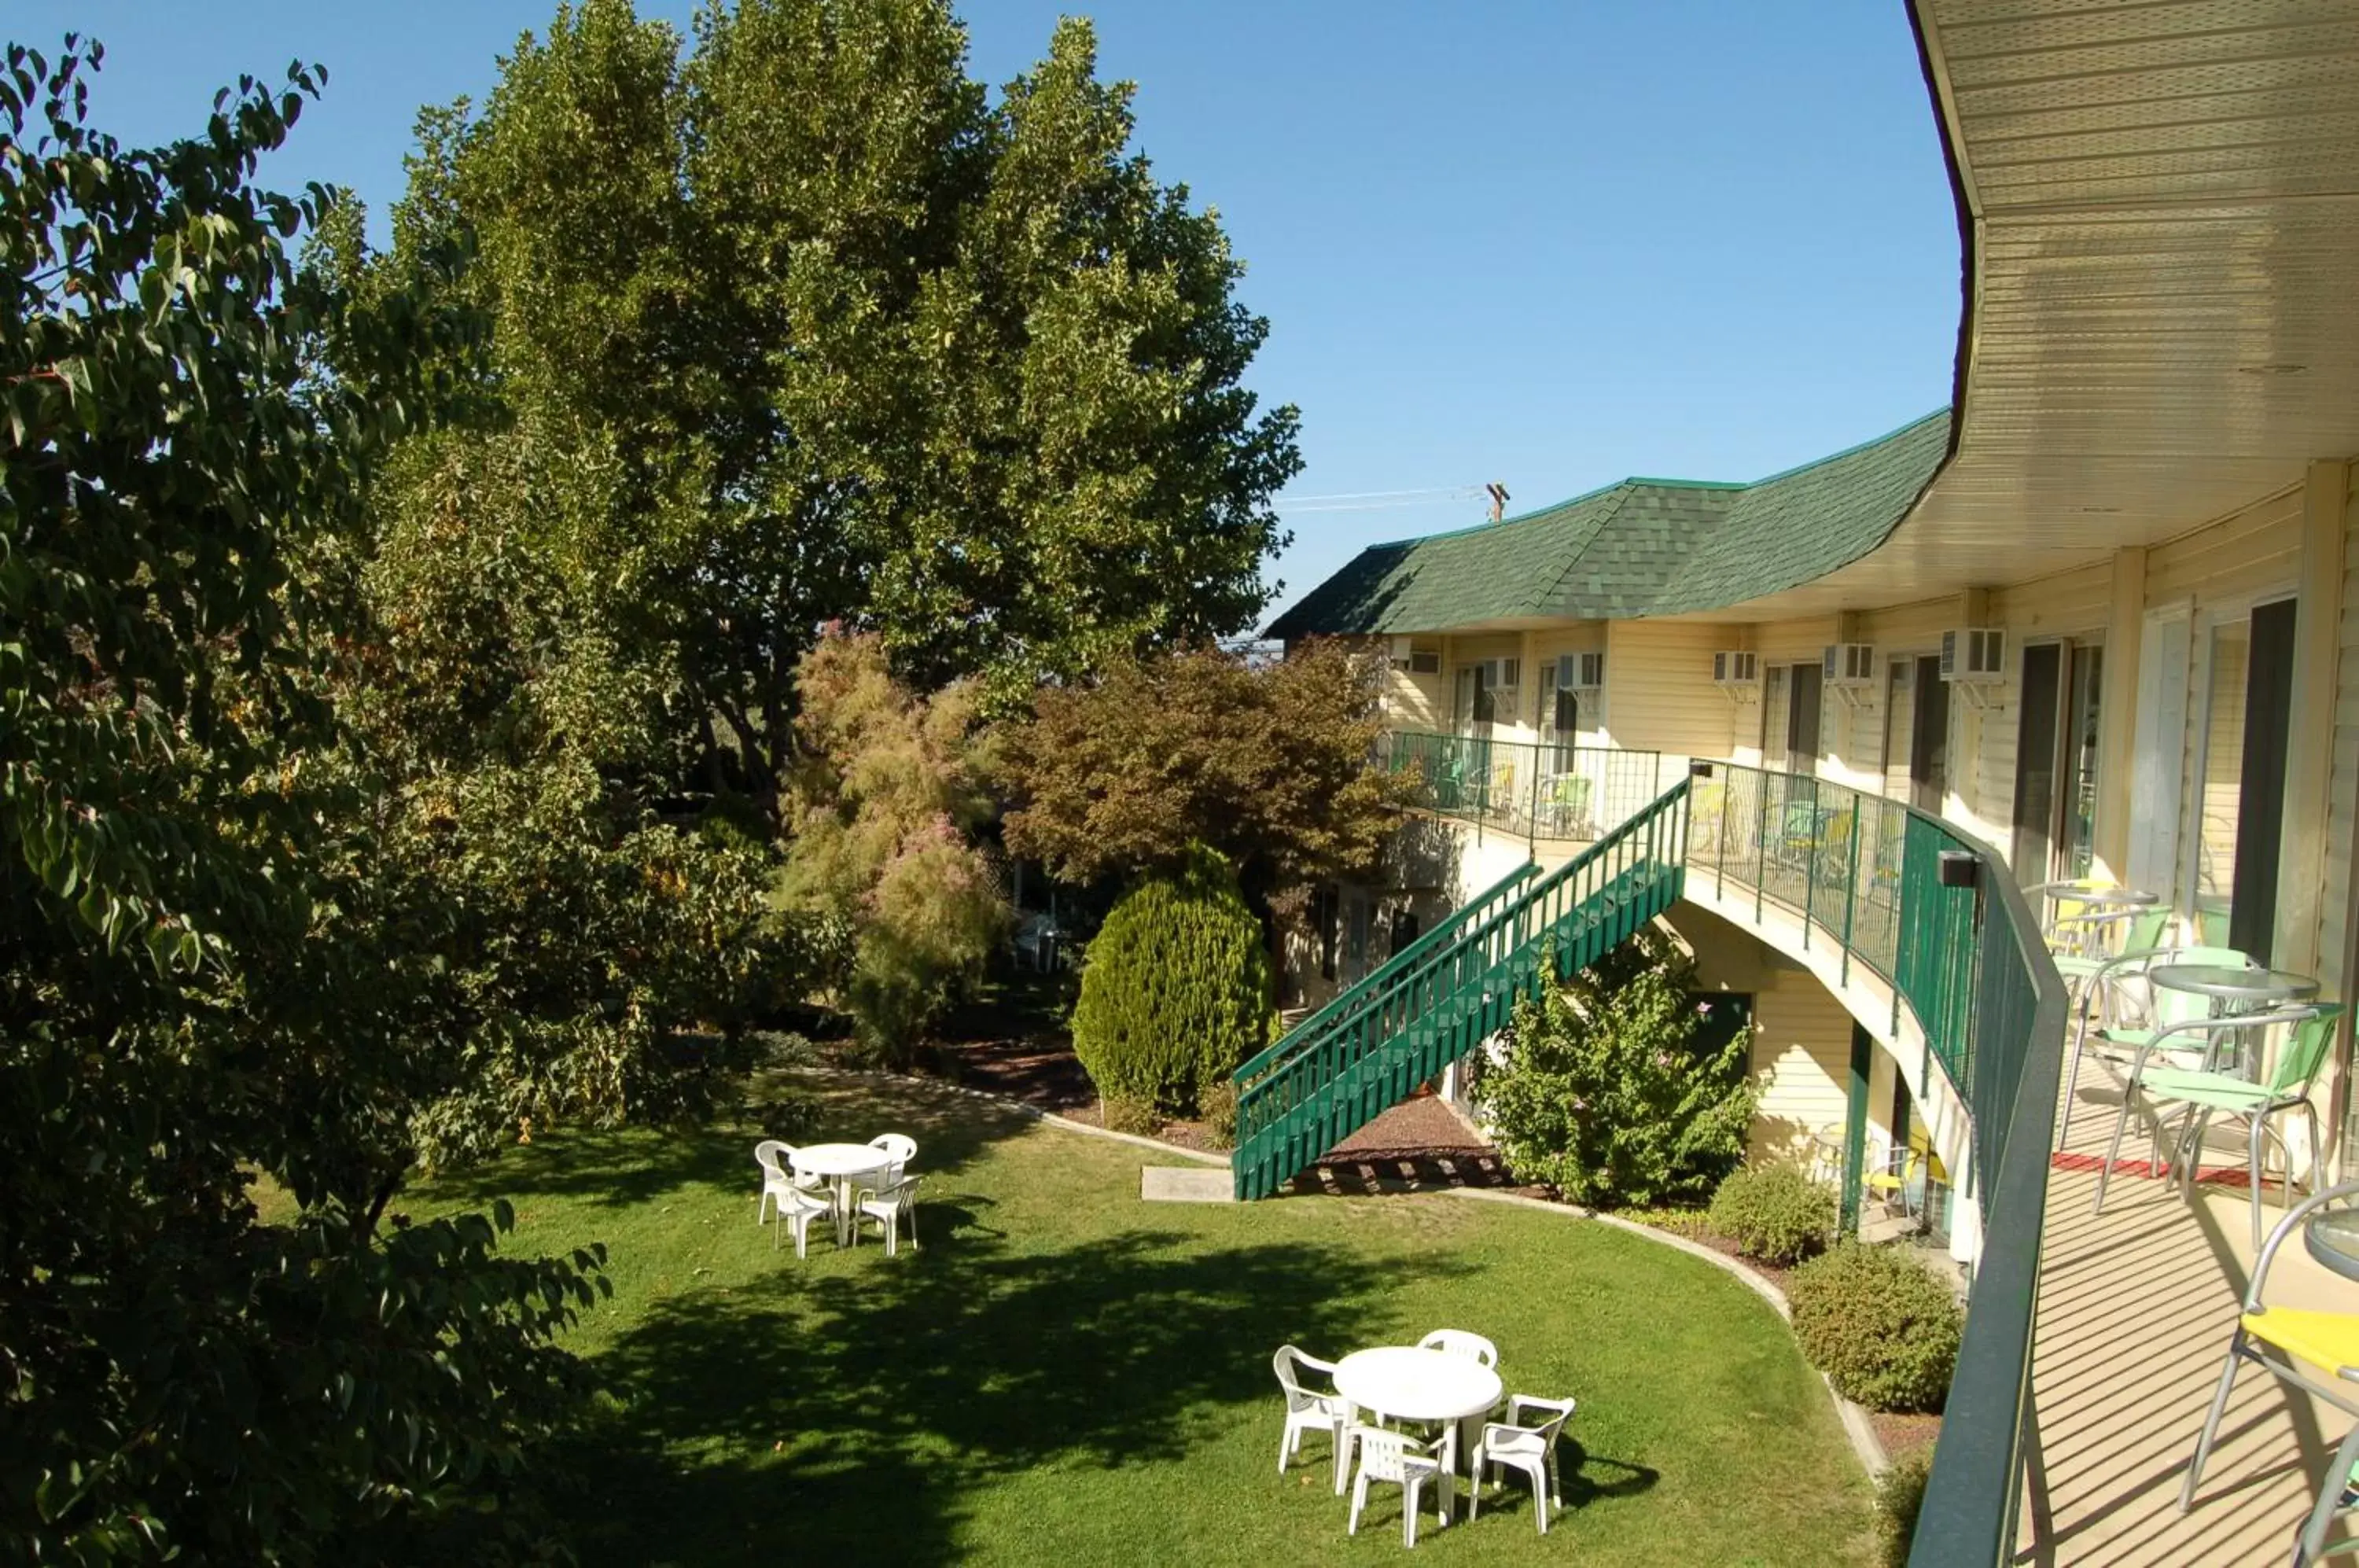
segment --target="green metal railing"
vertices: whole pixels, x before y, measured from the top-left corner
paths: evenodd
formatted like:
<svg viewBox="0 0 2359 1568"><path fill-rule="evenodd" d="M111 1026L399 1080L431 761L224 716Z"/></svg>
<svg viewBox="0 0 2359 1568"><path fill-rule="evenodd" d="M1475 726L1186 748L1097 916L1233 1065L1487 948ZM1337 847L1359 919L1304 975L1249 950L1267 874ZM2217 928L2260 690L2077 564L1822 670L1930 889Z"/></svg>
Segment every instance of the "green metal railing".
<svg viewBox="0 0 2359 1568"><path fill-rule="evenodd" d="M1267 1196L1331 1148L1506 1026L1516 997L1535 994L1550 954L1559 972L1589 964L1678 900L1685 876L1688 782L1683 779L1562 866L1542 876L1528 866L1493 887L1241 1067L1234 1075L1238 1104L1233 1172L1239 1199Z"/></svg>
<svg viewBox="0 0 2359 1568"><path fill-rule="evenodd" d="M1842 980L1860 963L1891 985L1895 1031L1905 1005L1969 1115L1968 1188L1981 1203L1982 1245L1973 1273L1966 1329L1910 1561L1912 1566L2002 1563L2012 1556L2025 1446L2031 1427L2030 1355L2048 1169L2063 1047L2066 996L2034 917L1997 852L1934 815L1819 779L1719 763L1699 766L1690 806L1690 874L1724 903L1750 892L1756 915L1772 901L1802 918L1802 945L1831 948Z"/></svg>
<svg viewBox="0 0 2359 1568"><path fill-rule="evenodd" d="M1593 841L1646 808L1666 787L1661 757L1651 751L1487 739L1419 732L1389 731L1379 740L1378 763L1395 772L1414 772L1420 779L1417 803L1429 811L1476 825L1479 834L1495 832L1533 844L1540 840Z"/></svg>

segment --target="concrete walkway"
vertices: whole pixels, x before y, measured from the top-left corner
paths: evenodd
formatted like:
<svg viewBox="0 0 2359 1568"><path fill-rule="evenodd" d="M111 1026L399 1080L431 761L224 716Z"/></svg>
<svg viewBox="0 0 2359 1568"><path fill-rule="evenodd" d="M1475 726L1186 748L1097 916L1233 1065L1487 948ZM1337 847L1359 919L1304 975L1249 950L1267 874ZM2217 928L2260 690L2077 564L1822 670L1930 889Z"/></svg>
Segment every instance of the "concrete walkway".
<svg viewBox="0 0 2359 1568"><path fill-rule="evenodd" d="M2240 1310L2253 1259L2248 1194L2242 1185L2204 1184L2191 1204L2176 1186L2116 1171L2103 1216L2092 1214L2096 1158L2111 1130L2119 1099L2102 1075L2085 1068L2066 1154L2050 1175L2034 1364L2039 1447L2020 1537L2022 1563L2194 1565L2287 1563L2331 1453L2352 1419L2249 1366L2242 1373L2192 1511L2178 1512L2179 1492ZM2277 1254L2267 1296L2273 1304L2359 1312L2359 1288L2314 1264L2296 1238ZM2274 1224L2283 1194L2272 1185L2264 1223Z"/></svg>

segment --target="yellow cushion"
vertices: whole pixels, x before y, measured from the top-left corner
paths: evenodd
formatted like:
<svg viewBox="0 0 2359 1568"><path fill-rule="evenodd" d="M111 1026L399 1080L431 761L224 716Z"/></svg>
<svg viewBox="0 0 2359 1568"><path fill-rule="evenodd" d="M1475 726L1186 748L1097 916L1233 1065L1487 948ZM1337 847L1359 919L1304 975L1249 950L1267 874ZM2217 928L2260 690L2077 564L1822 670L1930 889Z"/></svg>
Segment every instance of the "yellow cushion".
<svg viewBox="0 0 2359 1568"><path fill-rule="evenodd" d="M2261 1312L2244 1313L2240 1323L2248 1334L2314 1366L2333 1371L2359 1367L2359 1314L2272 1307Z"/></svg>

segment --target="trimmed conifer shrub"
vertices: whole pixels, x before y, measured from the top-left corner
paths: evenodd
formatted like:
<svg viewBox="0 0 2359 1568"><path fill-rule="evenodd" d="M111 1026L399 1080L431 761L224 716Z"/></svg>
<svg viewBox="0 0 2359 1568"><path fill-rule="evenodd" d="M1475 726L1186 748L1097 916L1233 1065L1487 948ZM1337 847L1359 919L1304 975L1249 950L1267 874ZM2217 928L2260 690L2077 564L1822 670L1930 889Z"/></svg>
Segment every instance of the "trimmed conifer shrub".
<svg viewBox="0 0 2359 1568"><path fill-rule="evenodd" d="M1174 1116L1193 1116L1207 1094L1265 1041L1270 1010L1270 974L1262 928L1243 898L1229 864L1218 853L1198 844L1179 873L1150 877L1119 898L1087 949L1072 1031L1075 1052L1104 1099L1143 1102Z"/></svg>

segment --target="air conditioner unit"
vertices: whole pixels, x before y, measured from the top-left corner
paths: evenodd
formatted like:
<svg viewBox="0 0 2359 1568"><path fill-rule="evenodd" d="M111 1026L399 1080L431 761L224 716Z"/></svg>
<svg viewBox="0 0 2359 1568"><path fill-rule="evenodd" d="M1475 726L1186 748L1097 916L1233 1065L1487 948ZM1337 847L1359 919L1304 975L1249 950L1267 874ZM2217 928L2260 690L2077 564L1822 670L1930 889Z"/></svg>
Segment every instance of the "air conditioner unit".
<svg viewBox="0 0 2359 1568"><path fill-rule="evenodd" d="M1942 680L1962 684L1993 684L2005 680L2005 632L1999 628L1962 628L1942 634L1940 670Z"/></svg>
<svg viewBox="0 0 2359 1568"><path fill-rule="evenodd" d="M1842 643L1825 647L1822 655L1822 685L1830 690L1873 689L1877 670L1874 646L1862 643Z"/></svg>
<svg viewBox="0 0 2359 1568"><path fill-rule="evenodd" d="M1748 650L1726 650L1715 652L1712 657L1713 681L1716 688L1737 702L1758 700L1760 682L1758 654Z"/></svg>
<svg viewBox="0 0 2359 1568"><path fill-rule="evenodd" d="M1390 665L1393 670L1415 675L1429 675L1440 673L1440 658L1439 649L1416 648L1410 636L1395 635L1388 638Z"/></svg>

